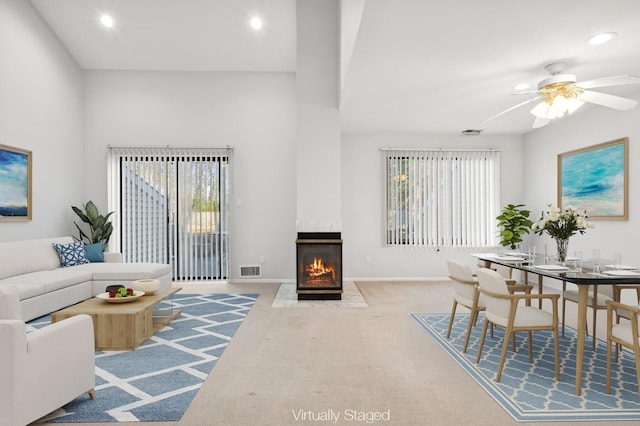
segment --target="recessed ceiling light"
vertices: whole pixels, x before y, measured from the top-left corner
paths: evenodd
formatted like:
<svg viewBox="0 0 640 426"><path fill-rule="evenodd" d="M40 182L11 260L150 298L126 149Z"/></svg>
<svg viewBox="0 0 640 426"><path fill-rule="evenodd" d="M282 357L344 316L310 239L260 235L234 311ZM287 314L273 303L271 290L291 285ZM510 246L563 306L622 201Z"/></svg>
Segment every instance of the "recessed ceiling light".
<svg viewBox="0 0 640 426"><path fill-rule="evenodd" d="M111 28L114 26L114 22L113 18L109 15L105 15L107 14L100 16L100 20L101 24L107 28Z"/></svg>
<svg viewBox="0 0 640 426"><path fill-rule="evenodd" d="M257 17L253 17L250 21L250 24L253 29L258 30L262 28L263 23L261 18Z"/></svg>
<svg viewBox="0 0 640 426"><path fill-rule="evenodd" d="M514 86L513 85L513 90L518 91L520 91L528 89L530 87L529 83L521 83Z"/></svg>
<svg viewBox="0 0 640 426"><path fill-rule="evenodd" d="M598 45L603 44L609 41L618 34L614 32L605 32L607 33L602 33L594 36L589 39L588 42L591 45Z"/></svg>

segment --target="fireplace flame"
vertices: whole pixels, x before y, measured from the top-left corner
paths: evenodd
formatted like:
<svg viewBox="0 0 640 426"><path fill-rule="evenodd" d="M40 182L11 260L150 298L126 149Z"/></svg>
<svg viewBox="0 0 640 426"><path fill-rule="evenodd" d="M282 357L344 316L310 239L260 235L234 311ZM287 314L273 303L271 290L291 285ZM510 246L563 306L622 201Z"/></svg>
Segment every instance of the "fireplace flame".
<svg viewBox="0 0 640 426"><path fill-rule="evenodd" d="M323 260L320 258L314 258L313 263L310 263L305 269L305 270L310 278L314 278L326 276L330 274L332 277L332 279L335 279L335 271L334 266L330 265L325 266Z"/></svg>

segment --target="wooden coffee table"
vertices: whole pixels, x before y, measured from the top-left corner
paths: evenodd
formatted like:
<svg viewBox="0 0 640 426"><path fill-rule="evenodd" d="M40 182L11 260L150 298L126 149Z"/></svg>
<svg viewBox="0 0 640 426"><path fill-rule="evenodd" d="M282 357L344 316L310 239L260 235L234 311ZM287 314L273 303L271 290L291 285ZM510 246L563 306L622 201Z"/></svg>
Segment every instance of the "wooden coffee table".
<svg viewBox="0 0 640 426"><path fill-rule="evenodd" d="M95 343L96 350L130 350L136 348L159 330L179 316L181 312L172 308L160 310L154 308L161 302L182 289L180 288L172 288L168 290L162 289L151 295L146 295L125 303L110 303L95 297L51 314L52 323L56 322L75 315L84 314L90 315L93 319Z"/></svg>

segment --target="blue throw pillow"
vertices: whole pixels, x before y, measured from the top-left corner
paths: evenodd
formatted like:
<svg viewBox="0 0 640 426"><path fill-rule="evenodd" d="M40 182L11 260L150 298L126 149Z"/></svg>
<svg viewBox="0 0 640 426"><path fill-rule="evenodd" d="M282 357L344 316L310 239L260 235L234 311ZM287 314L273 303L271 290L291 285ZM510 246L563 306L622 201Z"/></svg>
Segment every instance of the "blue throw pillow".
<svg viewBox="0 0 640 426"><path fill-rule="evenodd" d="M89 261L93 263L98 262L104 262L104 257L103 250L104 244L102 240L100 242L92 244L83 244L86 252L86 256Z"/></svg>
<svg viewBox="0 0 640 426"><path fill-rule="evenodd" d="M82 264L89 263L89 259L88 261L85 250L83 241L78 241L68 244L59 244L53 243L53 246L57 252L61 262L64 267L68 267Z"/></svg>

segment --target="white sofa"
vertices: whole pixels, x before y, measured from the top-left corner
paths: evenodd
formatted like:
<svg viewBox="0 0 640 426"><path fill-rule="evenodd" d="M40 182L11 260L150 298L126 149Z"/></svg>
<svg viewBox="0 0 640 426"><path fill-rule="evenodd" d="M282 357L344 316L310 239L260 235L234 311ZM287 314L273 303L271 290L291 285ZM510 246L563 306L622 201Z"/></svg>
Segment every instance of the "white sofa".
<svg viewBox="0 0 640 426"><path fill-rule="evenodd" d="M94 333L91 316L86 315L78 315L47 326L27 334L25 323L21 318L19 296L15 289L0 289L0 390L0 426L24 426L61 407L87 391L93 400L95 381Z"/></svg>
<svg viewBox="0 0 640 426"><path fill-rule="evenodd" d="M0 242L0 287L15 287L19 293L23 320L28 321L90 298L105 291L108 285L117 284L130 285L133 280L156 278L161 282L161 288L171 288L171 265L152 263L122 263L120 253L105 253L105 262L89 263L64 268L52 243L67 244L74 242L73 237L63 237L16 241L12 242Z"/></svg>

